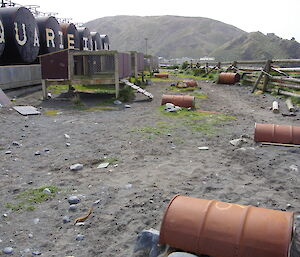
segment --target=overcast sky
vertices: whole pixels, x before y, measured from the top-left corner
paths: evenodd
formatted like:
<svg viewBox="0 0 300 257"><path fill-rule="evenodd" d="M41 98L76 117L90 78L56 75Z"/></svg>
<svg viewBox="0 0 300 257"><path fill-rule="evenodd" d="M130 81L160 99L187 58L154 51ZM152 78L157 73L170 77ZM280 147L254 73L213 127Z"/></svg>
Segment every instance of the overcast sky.
<svg viewBox="0 0 300 257"><path fill-rule="evenodd" d="M15 0L17 3L26 5L31 4L35 4L40 6L40 10L46 12L55 12L59 13L57 17L73 18L73 22L86 22L95 19L107 16L122 15L138 15L142 16L163 15L174 15L212 18L235 26L248 32L256 31L260 31L264 33L274 33L283 38L288 39L295 37L298 42L300 42L300 17L299 13L300 7L300 0L247 0L249 1L239 0L226 1L224 0L191 0L187 1L181 0L169 0L171 1L155 0L146 1L144 0L105 0L91 1L87 0L83 1L75 0L70 1L62 0Z"/></svg>

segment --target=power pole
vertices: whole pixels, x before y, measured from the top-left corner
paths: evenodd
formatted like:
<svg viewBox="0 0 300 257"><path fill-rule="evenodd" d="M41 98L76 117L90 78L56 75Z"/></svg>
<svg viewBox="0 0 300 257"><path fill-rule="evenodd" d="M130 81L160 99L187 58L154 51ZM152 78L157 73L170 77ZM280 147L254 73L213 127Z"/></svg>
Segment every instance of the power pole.
<svg viewBox="0 0 300 257"><path fill-rule="evenodd" d="M147 56L148 41L148 38L145 38L146 46L146 52L145 50Z"/></svg>

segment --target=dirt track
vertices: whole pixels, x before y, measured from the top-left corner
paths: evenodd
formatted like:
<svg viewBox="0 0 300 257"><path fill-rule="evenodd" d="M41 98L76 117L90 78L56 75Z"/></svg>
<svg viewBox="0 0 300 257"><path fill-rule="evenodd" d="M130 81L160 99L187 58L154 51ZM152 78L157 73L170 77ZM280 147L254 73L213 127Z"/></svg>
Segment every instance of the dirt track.
<svg viewBox="0 0 300 257"><path fill-rule="evenodd" d="M147 88L156 97L152 102L142 101L145 97L139 96L130 104L133 108L127 109L121 106L114 110L87 112L66 108L64 101L52 100L42 103L39 99L41 92L17 100L17 104L30 104L43 107L39 116L24 117L7 108L0 109L0 158L1 162L0 177L0 249L9 246L14 247L14 256L32 256L31 251L40 251L43 256L73 256L77 257L110 256L132 256L133 246L137 233L146 228L159 228L164 210L169 200L177 193L197 197L285 210L300 211L300 185L299 172L288 168L292 165L297 165L300 171L300 149L273 146L263 147L251 140L240 149L231 145L229 141L246 134L253 138L255 122L300 125L300 114L296 117L283 117L279 114L274 114L268 109L274 99L271 95L251 95L249 87L222 85L199 82L208 99L196 99L200 109L235 116L238 120L228 120L218 124L213 135L193 131L184 123L177 119L162 115L158 109L162 96L171 82L157 82ZM15 197L21 192L45 185L59 187L59 193L52 199L37 205L34 211L10 211L5 203L17 203ZM96 200L100 200L83 226L74 226L72 222L63 225L63 217L67 215L73 220L85 214ZM66 199L71 195L78 195L81 199L76 212L68 211L69 205ZM99 162L105 157L116 159L117 167L111 165L106 169L97 169ZM70 171L69 167L76 163L84 163L84 169L76 172ZM45 115L45 111L58 108L62 113L58 115ZM75 237L79 234L85 235L84 241L76 241ZM209 151L198 150L199 146L209 146ZM22 146L12 146L13 141L20 142ZM29 253L19 254L29 247ZM13 154L4 154L10 149ZM66 139L64 134L70 135L70 139ZM34 224L35 218L39 218L39 222ZM42 153L38 156L34 156L37 151ZM72 144L68 148L66 142Z"/></svg>

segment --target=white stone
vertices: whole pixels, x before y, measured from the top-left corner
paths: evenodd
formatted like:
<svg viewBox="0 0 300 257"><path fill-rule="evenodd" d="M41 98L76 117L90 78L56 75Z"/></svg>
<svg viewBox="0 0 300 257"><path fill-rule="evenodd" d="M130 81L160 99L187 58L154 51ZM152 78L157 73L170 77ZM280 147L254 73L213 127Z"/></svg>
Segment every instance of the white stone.
<svg viewBox="0 0 300 257"><path fill-rule="evenodd" d="M70 166L70 170L77 171L83 169L83 164L78 164L80 163L76 164Z"/></svg>
<svg viewBox="0 0 300 257"><path fill-rule="evenodd" d="M103 168L107 168L108 167L110 163L108 162L103 163L99 164L97 168L99 169Z"/></svg>
<svg viewBox="0 0 300 257"><path fill-rule="evenodd" d="M198 147L199 150L209 150L209 147L205 146L201 146L203 147Z"/></svg>

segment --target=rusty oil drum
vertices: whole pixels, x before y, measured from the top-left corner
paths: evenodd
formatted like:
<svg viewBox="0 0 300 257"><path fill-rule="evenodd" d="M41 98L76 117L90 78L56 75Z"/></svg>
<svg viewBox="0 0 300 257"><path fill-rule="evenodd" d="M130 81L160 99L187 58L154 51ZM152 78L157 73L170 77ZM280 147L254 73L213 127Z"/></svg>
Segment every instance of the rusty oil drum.
<svg viewBox="0 0 300 257"><path fill-rule="evenodd" d="M167 78L170 76L168 74L160 73L156 73L155 72L154 77L159 78Z"/></svg>
<svg viewBox="0 0 300 257"><path fill-rule="evenodd" d="M79 39L79 35L78 31L76 27L73 23L61 23L60 26L63 34L64 48L67 49L74 49L79 50L80 44Z"/></svg>
<svg viewBox="0 0 300 257"><path fill-rule="evenodd" d="M296 145L300 144L300 126L279 125L273 124L264 124L256 123L255 126L255 133L254 140L257 142L268 142L275 143L292 144L296 144Z"/></svg>
<svg viewBox="0 0 300 257"><path fill-rule="evenodd" d="M3 8L0 8L0 16L2 17L2 21L4 30L5 42L5 46L3 50L3 43L0 47L0 52L2 48L1 64L19 64L30 63L34 62L37 58L40 49L39 34L37 23L32 13L27 8L23 7L7 7Z"/></svg>
<svg viewBox="0 0 300 257"><path fill-rule="evenodd" d="M182 95L163 95L161 105L163 105L167 103L171 103L175 105L176 106L188 108L194 108L195 106L195 98L194 96Z"/></svg>
<svg viewBox="0 0 300 257"><path fill-rule="evenodd" d="M102 50L102 41L99 33L97 32L91 32L92 42L92 47L94 51Z"/></svg>
<svg viewBox="0 0 300 257"><path fill-rule="evenodd" d="M218 77L217 83L220 84L234 84L238 82L239 82L240 78L240 75L238 73L222 72L221 72Z"/></svg>
<svg viewBox="0 0 300 257"><path fill-rule="evenodd" d="M40 17L36 18L37 23L38 25L40 36L40 50L39 55L50 53L64 49L63 34L60 26L56 18L52 16L48 16L50 17Z"/></svg>
<svg viewBox="0 0 300 257"><path fill-rule="evenodd" d="M182 82L185 83L187 87L197 87L198 85L196 81L192 80L186 80Z"/></svg>
<svg viewBox="0 0 300 257"><path fill-rule="evenodd" d="M92 39L89 28L82 27L80 28L78 28L80 43L80 50L85 51L91 51L93 49L92 44Z"/></svg>
<svg viewBox="0 0 300 257"><path fill-rule="evenodd" d="M160 231L160 244L167 244L172 247L197 254L203 254L215 257L288 257L291 242L293 227L293 213L273 210L209 200L181 196L177 195L170 202L165 212Z"/></svg>

